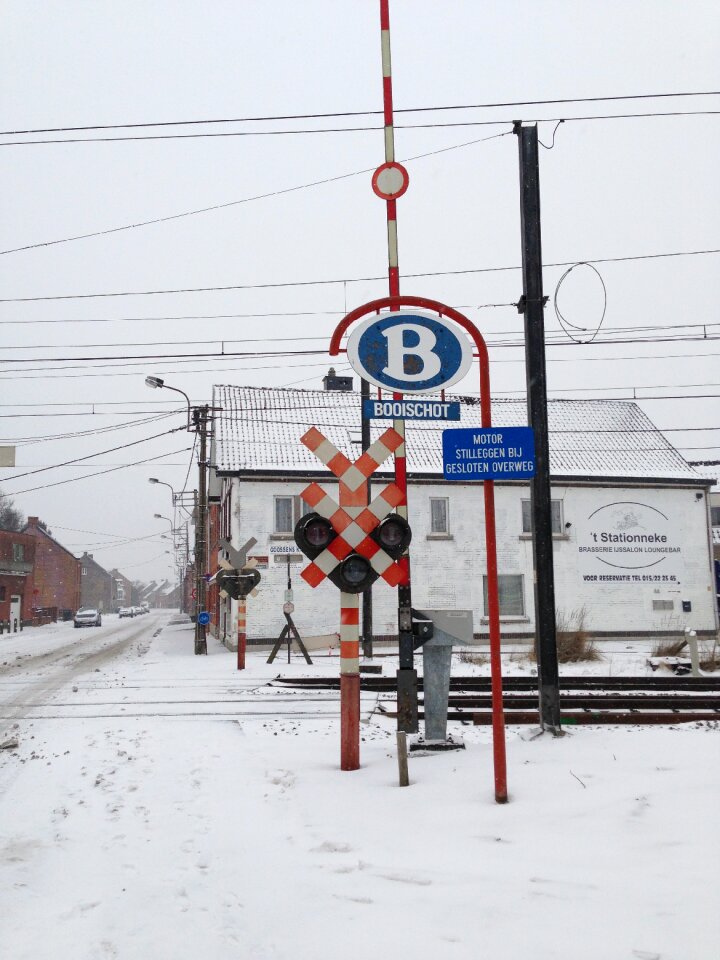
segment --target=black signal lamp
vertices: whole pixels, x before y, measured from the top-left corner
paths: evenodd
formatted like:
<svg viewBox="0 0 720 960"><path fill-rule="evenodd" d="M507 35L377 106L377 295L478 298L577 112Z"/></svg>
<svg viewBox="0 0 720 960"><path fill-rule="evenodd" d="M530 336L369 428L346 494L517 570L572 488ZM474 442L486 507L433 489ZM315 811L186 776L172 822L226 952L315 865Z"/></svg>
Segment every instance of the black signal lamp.
<svg viewBox="0 0 720 960"><path fill-rule="evenodd" d="M393 559L398 559L407 550L412 538L412 532L406 519L397 514L389 514L370 535Z"/></svg>
<svg viewBox="0 0 720 960"><path fill-rule="evenodd" d="M320 553L330 545L337 535L329 520L314 512L301 517L295 526L294 535L295 543L302 552L311 559L315 559Z"/></svg>

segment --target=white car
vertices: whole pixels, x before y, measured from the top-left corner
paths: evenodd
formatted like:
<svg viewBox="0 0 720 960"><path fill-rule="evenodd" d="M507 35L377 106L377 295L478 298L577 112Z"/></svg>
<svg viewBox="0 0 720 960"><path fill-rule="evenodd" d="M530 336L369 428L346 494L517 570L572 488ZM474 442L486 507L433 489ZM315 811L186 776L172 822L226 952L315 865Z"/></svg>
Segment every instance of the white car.
<svg viewBox="0 0 720 960"><path fill-rule="evenodd" d="M130 607L121 607L118 611L118 618L129 617L134 617L135 613L134 608Z"/></svg>
<svg viewBox="0 0 720 960"><path fill-rule="evenodd" d="M94 608L82 608L75 614L74 621L75 628L79 628L83 626L102 626L102 616L98 609Z"/></svg>

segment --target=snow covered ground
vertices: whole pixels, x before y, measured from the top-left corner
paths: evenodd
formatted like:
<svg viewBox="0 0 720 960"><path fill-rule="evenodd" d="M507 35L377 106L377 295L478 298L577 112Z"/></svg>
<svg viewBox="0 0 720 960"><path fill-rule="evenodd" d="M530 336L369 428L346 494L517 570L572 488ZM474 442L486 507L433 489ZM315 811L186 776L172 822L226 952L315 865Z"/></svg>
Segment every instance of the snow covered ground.
<svg viewBox="0 0 720 960"><path fill-rule="evenodd" d="M67 624L0 638L0 736L17 735L19 747L0 752L0 880L3 889L0 955L4 960L186 960L331 960L361 960L384 953L419 960L462 960L486 956L506 960L712 960L720 937L717 808L720 782L717 725L640 728L578 727L561 739L528 739L528 729L508 728L509 805L493 803L490 729L454 726L468 745L463 752L410 759L411 787L398 788L393 722L375 712L376 694L363 695L362 768L350 774L339 771L338 693L318 691L306 694L264 686L273 675L337 673L338 657L265 665L266 654L252 652L242 674L235 669L235 657L210 637L208 657L193 656L192 627L158 613L129 622L108 618L99 630L75 631ZM645 650L637 646L589 669L602 673L644 671ZM461 664L462 671L487 672L487 668ZM527 672L528 666L512 663L511 672Z"/></svg>

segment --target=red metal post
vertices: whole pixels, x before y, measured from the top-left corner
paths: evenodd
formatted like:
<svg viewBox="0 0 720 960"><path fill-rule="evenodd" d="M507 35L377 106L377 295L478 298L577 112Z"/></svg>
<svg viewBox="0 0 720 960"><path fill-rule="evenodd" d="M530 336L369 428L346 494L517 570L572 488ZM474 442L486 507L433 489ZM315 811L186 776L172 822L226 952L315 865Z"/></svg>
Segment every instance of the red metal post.
<svg viewBox="0 0 720 960"><path fill-rule="evenodd" d="M502 701L502 684L496 538L494 504L494 485L492 481L484 481L484 494L488 591L488 603L491 667L495 798L498 803L504 803L508 800L504 717ZM471 336L477 349L480 377L481 426L488 427L492 426L489 362L487 346L478 328L464 315L452 307L429 298L397 295L379 299L365 304L348 313L335 329L330 342L329 354L336 357L341 351L341 341L348 328L356 321L369 314L379 312L383 309L397 310L406 305L431 310L456 322Z"/></svg>

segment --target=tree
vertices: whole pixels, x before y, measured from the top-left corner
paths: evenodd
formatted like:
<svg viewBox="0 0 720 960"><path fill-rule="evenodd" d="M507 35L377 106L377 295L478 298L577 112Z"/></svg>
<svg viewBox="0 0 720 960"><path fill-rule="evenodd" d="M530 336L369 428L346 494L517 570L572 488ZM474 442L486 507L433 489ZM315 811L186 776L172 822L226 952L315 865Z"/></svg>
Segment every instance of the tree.
<svg viewBox="0 0 720 960"><path fill-rule="evenodd" d="M13 531L20 531L25 524L25 518L21 511L14 506L14 501L0 492L0 530Z"/></svg>

